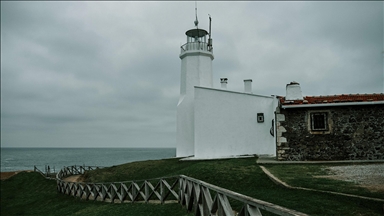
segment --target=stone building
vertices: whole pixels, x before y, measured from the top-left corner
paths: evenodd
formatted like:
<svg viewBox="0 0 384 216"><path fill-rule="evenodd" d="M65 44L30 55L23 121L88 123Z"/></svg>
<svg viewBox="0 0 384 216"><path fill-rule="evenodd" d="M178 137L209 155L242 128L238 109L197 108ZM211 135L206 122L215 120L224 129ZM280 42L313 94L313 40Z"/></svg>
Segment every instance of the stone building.
<svg viewBox="0 0 384 216"><path fill-rule="evenodd" d="M384 94L355 94L323 96L310 96L302 97L300 86L297 82L291 82L287 87L286 97L279 97L279 105L276 110L276 154L277 160L369 160L384 159Z"/></svg>

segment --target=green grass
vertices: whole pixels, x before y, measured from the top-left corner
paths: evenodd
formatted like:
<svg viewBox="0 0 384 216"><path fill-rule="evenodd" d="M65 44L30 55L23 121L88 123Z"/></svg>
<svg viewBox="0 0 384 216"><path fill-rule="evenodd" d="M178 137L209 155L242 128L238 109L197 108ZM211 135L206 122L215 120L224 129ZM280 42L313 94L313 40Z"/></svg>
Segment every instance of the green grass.
<svg viewBox="0 0 384 216"><path fill-rule="evenodd" d="M249 196L312 215L383 215L383 203L361 199L321 193L287 189L276 185L265 175L256 163L256 158L204 161L195 161L181 162L175 159L135 162L89 172L85 176L87 181L98 182L107 182L148 179L182 174L202 180ZM186 215L186 210L178 204L155 205L151 204L113 204L94 201L86 201L56 193L55 181L46 180L36 173L21 173L8 180L1 182L1 215L130 215Z"/></svg>
<svg viewBox="0 0 384 216"><path fill-rule="evenodd" d="M384 199L384 194L379 192L373 192L366 189L353 182L349 182L338 180L326 178L320 178L315 176L320 176L329 175L329 171L327 171L327 168L333 166L340 166L340 164L329 164L325 165L319 164L314 164L296 165L290 164L292 165L265 165L266 168L274 175L283 181L287 183L292 186L300 187L309 188L320 190L330 191L357 195L376 198Z"/></svg>
<svg viewBox="0 0 384 216"><path fill-rule="evenodd" d="M364 200L360 199L328 194L298 190L294 190L286 189L276 185L265 175L257 164L255 158L245 158L243 159L236 159L205 161L187 161L181 162L176 159L172 159L156 161L136 162L90 172L86 176L86 180L94 182L108 182L130 180L138 180L183 174L192 177L259 199L312 215L383 215L383 203Z"/></svg>

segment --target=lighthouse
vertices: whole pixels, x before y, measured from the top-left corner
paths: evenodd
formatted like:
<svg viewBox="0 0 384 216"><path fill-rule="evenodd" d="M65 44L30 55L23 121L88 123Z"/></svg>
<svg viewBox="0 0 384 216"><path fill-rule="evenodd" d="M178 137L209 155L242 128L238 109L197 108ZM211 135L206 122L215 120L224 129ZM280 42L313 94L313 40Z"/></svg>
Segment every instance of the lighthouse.
<svg viewBox="0 0 384 216"><path fill-rule="evenodd" d="M194 131L195 127L194 122L194 96L195 86L211 88L213 87L212 62L214 58L213 51L211 33L211 17L209 17L210 22L209 25L209 34L206 30L198 28L197 11L196 9L196 19L194 22L195 28L186 31L187 41L184 45L181 46L181 52L179 56L181 60L180 93L179 101L177 107L177 144L176 157L186 157L194 155Z"/></svg>

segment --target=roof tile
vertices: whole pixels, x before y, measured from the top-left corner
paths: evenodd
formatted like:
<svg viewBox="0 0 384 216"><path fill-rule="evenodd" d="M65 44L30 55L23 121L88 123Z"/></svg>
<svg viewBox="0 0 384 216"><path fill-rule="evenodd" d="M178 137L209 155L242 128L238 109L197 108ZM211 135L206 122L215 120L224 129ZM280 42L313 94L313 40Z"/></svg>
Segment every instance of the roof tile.
<svg viewBox="0 0 384 216"><path fill-rule="evenodd" d="M374 93L372 94L345 94L337 95L315 96L306 96L305 95L304 100L285 101L285 97L280 96L279 98L282 105L287 104L293 105L304 104L313 104L332 103L336 103L363 102L384 101L384 94L382 93L378 94Z"/></svg>

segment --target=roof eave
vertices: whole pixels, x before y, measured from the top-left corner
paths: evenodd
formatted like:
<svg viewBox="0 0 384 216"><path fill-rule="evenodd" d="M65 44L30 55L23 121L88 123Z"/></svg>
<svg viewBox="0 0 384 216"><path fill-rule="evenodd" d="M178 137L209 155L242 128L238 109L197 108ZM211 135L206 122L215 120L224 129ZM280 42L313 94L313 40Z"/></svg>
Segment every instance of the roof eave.
<svg viewBox="0 0 384 216"><path fill-rule="evenodd" d="M284 109L289 108L302 108L321 107L325 107L340 106L344 106L363 105L371 105L384 104L384 101L365 101L363 102L353 102L335 103L317 104L299 104L297 105L293 104L289 105L284 105L280 106Z"/></svg>

